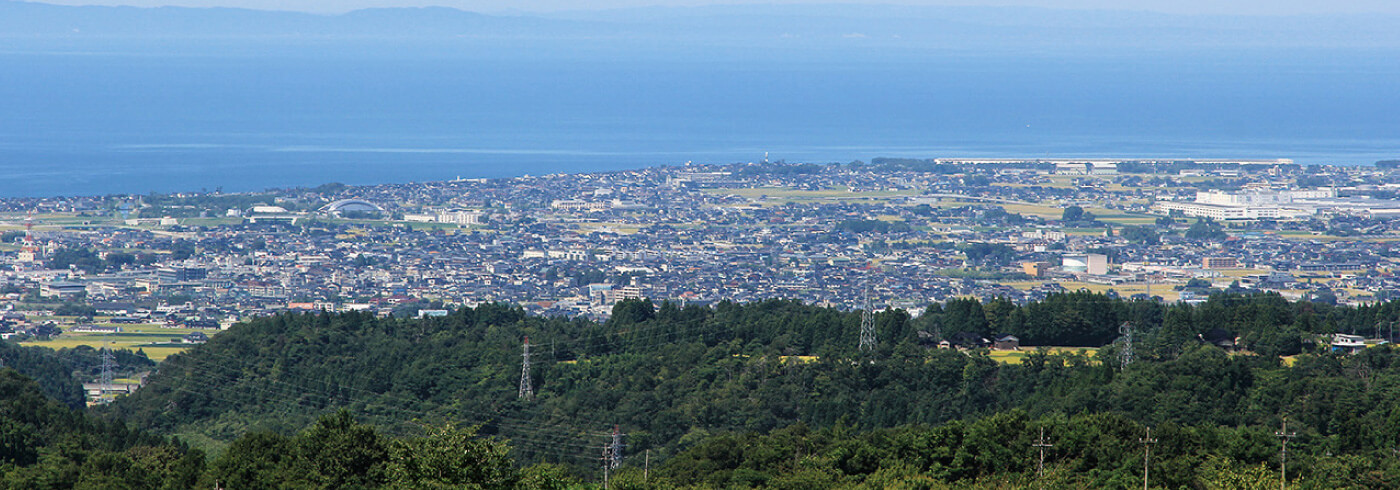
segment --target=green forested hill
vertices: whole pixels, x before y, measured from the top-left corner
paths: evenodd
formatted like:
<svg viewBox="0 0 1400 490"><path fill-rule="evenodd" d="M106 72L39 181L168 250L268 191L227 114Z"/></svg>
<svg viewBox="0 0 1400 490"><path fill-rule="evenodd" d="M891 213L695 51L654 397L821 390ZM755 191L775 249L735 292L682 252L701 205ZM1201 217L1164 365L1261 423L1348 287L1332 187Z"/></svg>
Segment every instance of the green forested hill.
<svg viewBox="0 0 1400 490"><path fill-rule="evenodd" d="M0 364L18 370L21 374L39 381L39 385L45 394L72 408L79 408L85 405L85 399L81 383L73 377L73 366L50 349L38 347L23 347L0 340Z"/></svg>
<svg viewBox="0 0 1400 490"><path fill-rule="evenodd" d="M855 350L860 315L782 301L681 308L638 301L621 303L608 323L530 317L514 307L488 305L423 320L381 319L358 313L291 315L260 319L236 326L207 344L165 361L146 388L110 406L111 413L144 427L216 447L252 430L293 434L340 407L391 435L421 435L423 425L481 424L480 433L505 436L522 461L559 463L591 469L614 424L626 435L627 452L678 465L727 437L754 437L801 423L818 433L841 427L862 438L876 437L880 430L945 430L949 421L994 419L1014 410L1036 420L1082 414L1114 414L1138 424L1199 430L1275 430L1286 415L1300 435L1299 451L1372 457L1400 444L1400 364L1389 347L1373 348L1359 356L1304 355L1289 369L1275 355L1313 349L1313 333L1367 330L1400 314L1391 304L1359 309L1287 302L1276 296L1220 296L1201 306L1166 306L1075 292L1028 306L958 300L914 318L895 310L875 315L881 347L870 354ZM1007 332L1072 345L1103 345L1125 320L1138 328L1137 361L1127 367L1077 354L1032 353L1021 365L1002 365L981 354L931 349L919 343L920 331L934 334ZM1197 337L1219 329L1239 337L1256 354L1230 355ZM533 400L518 399L522 340L531 337ZM978 481L989 473L964 469L942 474L940 481ZM1259 455L1242 458L1226 451L1220 464L1258 464L1268 459ZM784 466L749 468L763 474L783 474ZM1024 465L1006 463L1005 471L1023 475ZM860 481L870 472L842 473ZM968 464L956 458L943 466Z"/></svg>
<svg viewBox="0 0 1400 490"><path fill-rule="evenodd" d="M132 428L119 421L103 420L63 406L42 393L34 381L11 369L0 369L0 490L73 489L142 489L241 488L349 489L360 488L562 488L574 482L561 467L546 465L518 468L511 459L508 446L498 441L476 437L474 427L460 428L451 425L427 427L421 437L387 438L375 428L358 422L347 410L325 415L303 431L290 436L266 432L246 433L215 459L207 460L203 451L190 449L175 441Z"/></svg>
<svg viewBox="0 0 1400 490"><path fill-rule="evenodd" d="M82 382L97 379L101 372L101 352L88 346L55 350L46 347L17 345L0 340L0 366L16 369L22 375L34 379L45 394L71 408L76 409L84 407L86 403ZM137 373L153 369L156 364L142 353L116 349L113 353L118 368L114 372L117 377L133 376Z"/></svg>
<svg viewBox="0 0 1400 490"><path fill-rule="evenodd" d="M857 432L841 425L815 431L800 424L766 434L728 434L716 436L670 459L650 475L652 489L691 485L712 488L761 485L776 488L1108 488L1125 489L1142 488L1147 425L1120 414L1108 413L1030 417L1023 411L1014 410L970 421L956 421L936 427L913 426ZM1149 483L1152 488L1279 489L1279 441L1271 428L1165 424L1152 425ZM1313 434L1290 439L1289 468L1290 488L1361 489L1394 488L1400 483L1400 465L1388 451L1338 453ZM619 476L629 484L643 479L639 472L630 470ZM1044 472L1038 471L1039 453L1037 444L1046 444Z"/></svg>
<svg viewBox="0 0 1400 490"><path fill-rule="evenodd" d="M196 484L204 469L204 454L198 451L189 451L160 437L129 428L125 423L101 420L64 406L44 394L35 382L12 369L0 369L0 489L75 488L190 488Z"/></svg>

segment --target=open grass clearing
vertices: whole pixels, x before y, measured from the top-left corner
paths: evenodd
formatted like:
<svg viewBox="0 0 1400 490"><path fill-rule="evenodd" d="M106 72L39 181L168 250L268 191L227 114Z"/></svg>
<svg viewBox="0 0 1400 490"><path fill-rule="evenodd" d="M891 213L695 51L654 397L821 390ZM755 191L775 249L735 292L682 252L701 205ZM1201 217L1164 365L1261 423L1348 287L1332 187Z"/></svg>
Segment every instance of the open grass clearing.
<svg viewBox="0 0 1400 490"><path fill-rule="evenodd" d="M1059 219L1063 214L1063 209L1052 205L1007 204L991 203L983 203L987 204L1000 206L1008 213L1041 217L1045 219Z"/></svg>
<svg viewBox="0 0 1400 490"><path fill-rule="evenodd" d="M1012 351L1008 350L993 350L989 351L988 356L995 361L1007 364L1021 364L1025 358L1043 347L1023 347L1019 350ZM1098 349L1094 348L1080 347L1070 347L1053 346L1042 348L1052 353L1083 353L1089 357L1096 357Z"/></svg>
<svg viewBox="0 0 1400 490"><path fill-rule="evenodd" d="M1041 280L1027 281L1002 281L1000 284L1022 290L1029 290L1047 283L1056 283L1070 291L1084 289L1096 293L1102 294L1111 290L1123 297L1130 297L1131 295L1148 292L1147 283L1131 283L1115 285L1098 284L1076 281L1065 281L1046 278ZM1173 302L1179 300L1179 292L1173 290L1171 286L1163 284L1156 284L1151 287L1151 296L1161 296L1164 301Z"/></svg>

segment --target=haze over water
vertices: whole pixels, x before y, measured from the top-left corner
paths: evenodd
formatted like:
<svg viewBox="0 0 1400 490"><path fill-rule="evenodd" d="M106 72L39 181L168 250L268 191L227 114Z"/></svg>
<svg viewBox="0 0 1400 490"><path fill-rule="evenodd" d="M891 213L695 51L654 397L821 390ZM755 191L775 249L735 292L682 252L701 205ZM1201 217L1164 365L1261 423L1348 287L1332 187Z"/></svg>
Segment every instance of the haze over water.
<svg viewBox="0 0 1400 490"><path fill-rule="evenodd" d="M209 189L241 191L336 182L366 184L622 169L667 164L759 161L764 153L792 162L844 162L884 156L1292 158L1306 164L1366 164L1400 155L1400 50L1261 48L964 52L959 50L837 49L806 51L730 48L704 50L582 49L572 52L518 46L465 48L417 45L211 44L193 50L117 44L103 50L24 45L0 53L0 170L0 196L84 195Z"/></svg>

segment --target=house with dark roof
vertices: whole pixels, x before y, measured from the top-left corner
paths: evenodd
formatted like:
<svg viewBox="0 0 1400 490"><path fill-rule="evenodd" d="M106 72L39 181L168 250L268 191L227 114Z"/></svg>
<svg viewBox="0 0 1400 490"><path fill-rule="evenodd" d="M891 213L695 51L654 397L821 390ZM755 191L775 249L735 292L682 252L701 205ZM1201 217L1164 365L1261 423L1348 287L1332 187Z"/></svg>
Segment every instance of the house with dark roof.
<svg viewBox="0 0 1400 490"><path fill-rule="evenodd" d="M1020 346L1020 341L1018 337L1008 334L1004 334L996 338L993 348L997 350L1019 350Z"/></svg>

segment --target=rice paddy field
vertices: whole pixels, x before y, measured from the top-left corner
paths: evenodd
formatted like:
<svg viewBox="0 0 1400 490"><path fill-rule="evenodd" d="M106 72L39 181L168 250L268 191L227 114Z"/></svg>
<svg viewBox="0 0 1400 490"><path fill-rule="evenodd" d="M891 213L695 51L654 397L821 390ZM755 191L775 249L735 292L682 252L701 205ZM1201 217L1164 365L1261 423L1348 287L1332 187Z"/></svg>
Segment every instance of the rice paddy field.
<svg viewBox="0 0 1400 490"><path fill-rule="evenodd" d="M1025 291L1042 285L1048 282L1054 282L1071 291L1085 289L1097 293L1105 293L1111 290L1123 297L1129 297L1135 294L1148 293L1148 286L1144 283L1133 283L1114 285L1096 284L1084 282L1046 279L1033 281L1003 281L1001 284ZM1154 284L1151 288L1151 296L1161 296L1164 301L1171 302L1179 300L1179 292L1174 290L1171 284Z"/></svg>
<svg viewBox="0 0 1400 490"><path fill-rule="evenodd" d="M1027 356L1041 348L1039 347L1024 347L1020 350L1011 351L1003 350L993 350L989 352L988 356L995 361L1007 364L1021 364ZM1071 347L1046 347L1045 349L1053 353L1082 353L1091 358L1095 358L1097 354L1098 349L1093 348Z"/></svg>
<svg viewBox="0 0 1400 490"><path fill-rule="evenodd" d="M193 345L187 344L179 344L181 337L192 332L200 331L212 336L218 331L209 330L168 328L154 324L123 324L121 333L101 333L71 332L72 325L63 325L64 333L50 340L22 342L21 345L46 347L56 349L88 346L97 349L105 346L115 350L123 349L132 351L141 350L152 360L161 361L170 355L182 352ZM109 323L96 323L102 326L114 326Z"/></svg>

